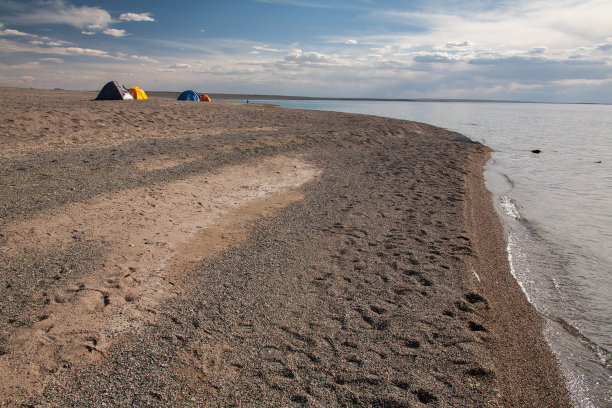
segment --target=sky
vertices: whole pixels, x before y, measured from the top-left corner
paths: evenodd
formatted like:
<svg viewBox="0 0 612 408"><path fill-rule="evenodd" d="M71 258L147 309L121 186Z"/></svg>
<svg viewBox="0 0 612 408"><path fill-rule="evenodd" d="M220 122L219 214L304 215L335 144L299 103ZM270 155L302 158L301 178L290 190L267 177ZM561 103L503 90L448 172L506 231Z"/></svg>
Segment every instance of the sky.
<svg viewBox="0 0 612 408"><path fill-rule="evenodd" d="M49 0L0 0L0 86L98 90L110 79L151 91L180 91L188 89L209 93L244 93L332 97L493 99L550 102L612 103L612 0L462 0L217 0L107 0L103 1Z"/></svg>

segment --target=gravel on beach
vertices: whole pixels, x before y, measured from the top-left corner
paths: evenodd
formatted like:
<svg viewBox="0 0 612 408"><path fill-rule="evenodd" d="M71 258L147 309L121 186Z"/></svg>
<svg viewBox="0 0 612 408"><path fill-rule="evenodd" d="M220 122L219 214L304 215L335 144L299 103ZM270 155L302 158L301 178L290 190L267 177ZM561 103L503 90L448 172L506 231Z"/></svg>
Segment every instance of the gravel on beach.
<svg viewBox="0 0 612 408"><path fill-rule="evenodd" d="M447 130L425 124L366 115L282 109L272 105L225 102L184 102L161 96L142 101L94 101L94 92L0 88L0 377L0 406L117 406L256 407L267 406L356 407L571 407L556 360L542 337L542 319L525 298L509 271L503 233L481 173L491 150Z"/></svg>

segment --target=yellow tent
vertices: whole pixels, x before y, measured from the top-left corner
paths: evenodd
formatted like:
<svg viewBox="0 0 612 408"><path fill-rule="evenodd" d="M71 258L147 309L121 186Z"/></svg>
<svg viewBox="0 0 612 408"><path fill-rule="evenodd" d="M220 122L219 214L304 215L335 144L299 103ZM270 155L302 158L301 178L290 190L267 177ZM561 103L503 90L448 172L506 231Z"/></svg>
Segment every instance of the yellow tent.
<svg viewBox="0 0 612 408"><path fill-rule="evenodd" d="M146 94L143 90L138 87L134 86L136 87L132 87L129 89L130 93L134 99L148 99L147 95Z"/></svg>

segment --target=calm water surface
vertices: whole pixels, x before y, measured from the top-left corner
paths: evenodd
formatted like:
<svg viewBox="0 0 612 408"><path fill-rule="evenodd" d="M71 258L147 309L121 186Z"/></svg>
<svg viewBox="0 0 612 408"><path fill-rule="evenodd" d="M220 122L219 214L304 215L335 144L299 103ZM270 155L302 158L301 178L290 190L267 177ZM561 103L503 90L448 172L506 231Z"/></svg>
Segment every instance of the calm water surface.
<svg viewBox="0 0 612 408"><path fill-rule="evenodd" d="M601 105L441 102L267 101L288 108L326 110L377 115L429 123L458 132L483 143L495 150L485 173L487 188L493 192L497 210L505 226L511 270L528 298L546 319L545 335L560 363L568 387L576 407L612 407L612 259L612 106ZM540 154L530 153L535 149L542 150Z"/></svg>

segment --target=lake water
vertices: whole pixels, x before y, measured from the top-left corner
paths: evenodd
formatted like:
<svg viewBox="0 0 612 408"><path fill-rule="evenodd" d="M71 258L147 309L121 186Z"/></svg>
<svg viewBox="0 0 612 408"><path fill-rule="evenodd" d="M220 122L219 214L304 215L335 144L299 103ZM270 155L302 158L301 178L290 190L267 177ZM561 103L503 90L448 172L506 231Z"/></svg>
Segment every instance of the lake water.
<svg viewBox="0 0 612 408"><path fill-rule="evenodd" d="M288 101L256 101L276 104L286 108L324 110L377 115L428 123L461 133L495 150L485 172L487 188L493 192L496 208L505 226L511 270L528 298L546 320L545 335L559 362L576 407L612 407L612 317L612 105L598 105L514 103L426 102ZM536 149L542 150L540 154L531 153Z"/></svg>

